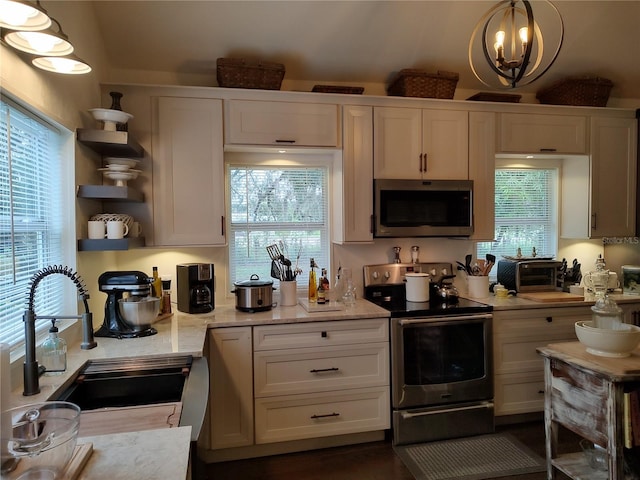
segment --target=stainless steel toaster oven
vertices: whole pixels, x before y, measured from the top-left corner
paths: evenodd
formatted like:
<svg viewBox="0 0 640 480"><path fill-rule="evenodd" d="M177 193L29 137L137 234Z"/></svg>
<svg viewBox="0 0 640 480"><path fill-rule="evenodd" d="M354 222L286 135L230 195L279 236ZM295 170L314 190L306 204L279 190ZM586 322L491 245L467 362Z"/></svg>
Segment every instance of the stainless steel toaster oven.
<svg viewBox="0 0 640 480"><path fill-rule="evenodd" d="M519 260L511 260L506 259L498 261L497 278L498 282L510 290L514 290L518 292L530 292L553 291L559 289L559 275L562 262L551 260L537 260L533 259Z"/></svg>

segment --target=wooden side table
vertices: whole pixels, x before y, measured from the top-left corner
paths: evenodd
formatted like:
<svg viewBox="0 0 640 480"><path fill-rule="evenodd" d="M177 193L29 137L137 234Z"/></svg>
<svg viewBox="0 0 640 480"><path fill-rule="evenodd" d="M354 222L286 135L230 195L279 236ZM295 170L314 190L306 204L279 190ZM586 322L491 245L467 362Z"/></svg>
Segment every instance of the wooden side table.
<svg viewBox="0 0 640 480"><path fill-rule="evenodd" d="M545 371L545 435L548 479L556 479L557 469L573 479L624 480L624 392L640 388L640 349L636 349L630 357L622 358L599 357L586 352L586 348L579 342L568 342L548 345L537 349L538 353L544 357ZM563 455L558 454L558 433L561 425L588 440L605 448L608 455L608 472L597 471L591 468L582 452Z"/></svg>

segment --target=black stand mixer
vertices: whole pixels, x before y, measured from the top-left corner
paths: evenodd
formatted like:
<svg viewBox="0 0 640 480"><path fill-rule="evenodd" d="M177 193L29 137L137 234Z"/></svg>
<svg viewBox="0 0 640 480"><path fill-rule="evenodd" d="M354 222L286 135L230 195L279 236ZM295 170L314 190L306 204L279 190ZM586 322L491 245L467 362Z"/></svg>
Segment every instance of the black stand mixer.
<svg viewBox="0 0 640 480"><path fill-rule="evenodd" d="M125 338L132 338L148 336L156 334L157 330L149 325L135 325L126 321L120 310L119 302L127 292L129 296L146 297L151 294L151 278L141 271L112 271L101 274L98 280L99 290L108 294L105 306L105 316L103 325L93 334L98 337Z"/></svg>

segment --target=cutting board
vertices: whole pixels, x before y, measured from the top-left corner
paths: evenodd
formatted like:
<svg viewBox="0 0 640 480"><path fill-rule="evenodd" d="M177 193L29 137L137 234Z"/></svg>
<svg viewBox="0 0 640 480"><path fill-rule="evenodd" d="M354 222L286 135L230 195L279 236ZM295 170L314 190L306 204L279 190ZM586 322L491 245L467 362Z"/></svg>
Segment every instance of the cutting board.
<svg viewBox="0 0 640 480"><path fill-rule="evenodd" d="M560 302L583 301L585 296L563 292L532 292L530 293L517 293L518 298L526 299L538 302L546 302L550 303L555 302Z"/></svg>
<svg viewBox="0 0 640 480"><path fill-rule="evenodd" d="M317 312L340 311L345 309L344 303L330 302L324 304L310 303L308 299L304 297L299 299L300 304L307 312L312 313Z"/></svg>

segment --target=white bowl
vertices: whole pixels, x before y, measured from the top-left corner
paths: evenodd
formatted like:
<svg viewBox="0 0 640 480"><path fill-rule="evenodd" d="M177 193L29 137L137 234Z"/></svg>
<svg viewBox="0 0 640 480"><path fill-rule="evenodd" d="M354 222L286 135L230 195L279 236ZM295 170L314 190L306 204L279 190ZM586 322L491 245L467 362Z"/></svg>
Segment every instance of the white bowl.
<svg viewBox="0 0 640 480"><path fill-rule="evenodd" d="M107 168L98 170L102 171L104 176L110 179L115 181L115 186L126 186L126 181L136 179L141 172L138 170L128 169L130 170L119 172L121 171L114 171Z"/></svg>
<svg viewBox="0 0 640 480"><path fill-rule="evenodd" d="M123 165L132 168L136 167L140 163L140 159L127 158L117 157L105 157L104 160L108 165Z"/></svg>
<svg viewBox="0 0 640 480"><path fill-rule="evenodd" d="M109 171L124 172L129 171L131 167L127 165L113 164L110 163L106 165L106 170L104 169L98 169L104 171Z"/></svg>
<svg viewBox="0 0 640 480"><path fill-rule="evenodd" d="M95 108L93 109L89 109L89 111L93 116L95 120L104 122L104 130L115 131L116 129L116 124L125 124L134 117L131 114L118 110Z"/></svg>
<svg viewBox="0 0 640 480"><path fill-rule="evenodd" d="M628 357L637 347L640 342L640 327L628 324L624 324L622 329L606 329L594 327L592 321L579 321L575 323L575 330L579 341L587 347L586 351L594 355L606 357Z"/></svg>

